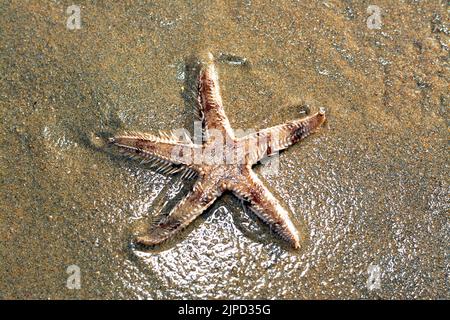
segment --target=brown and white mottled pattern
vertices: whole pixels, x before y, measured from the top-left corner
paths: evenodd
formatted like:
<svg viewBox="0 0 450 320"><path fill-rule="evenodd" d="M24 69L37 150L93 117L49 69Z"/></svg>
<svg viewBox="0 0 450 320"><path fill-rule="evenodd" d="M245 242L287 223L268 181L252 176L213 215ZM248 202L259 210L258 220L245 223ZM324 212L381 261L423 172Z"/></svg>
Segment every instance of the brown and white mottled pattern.
<svg viewBox="0 0 450 320"><path fill-rule="evenodd" d="M174 173L184 170L185 177L196 177L196 181L191 191L169 214L162 217L151 226L148 234L137 238L137 242L146 245L158 244L170 238L188 225L208 208L224 191L230 191L247 202L252 211L282 238L286 240L295 248L300 247L300 238L297 230L291 220L288 212L266 187L253 171L252 166L265 157L287 148L315 131L325 120L325 114L323 110L309 117L292 121L256 132L242 138L236 138L224 110L216 71L212 56L209 54L209 59L202 67L198 81L198 114L202 121L202 126L206 137L201 145L192 143L189 139L180 139L172 134L163 134L129 133L111 138L110 143L118 147L121 151L150 163L161 172ZM221 133L224 143L220 145L219 160L211 161L209 150L213 149L218 140L212 138L212 132ZM237 155L232 162L230 155ZM214 155L218 154L217 149Z"/></svg>

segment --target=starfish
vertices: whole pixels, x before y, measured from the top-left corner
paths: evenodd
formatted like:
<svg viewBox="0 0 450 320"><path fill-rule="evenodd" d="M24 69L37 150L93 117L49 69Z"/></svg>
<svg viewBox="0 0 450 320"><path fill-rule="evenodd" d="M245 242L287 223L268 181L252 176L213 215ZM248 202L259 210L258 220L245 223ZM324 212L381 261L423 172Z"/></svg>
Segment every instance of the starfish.
<svg viewBox="0 0 450 320"><path fill-rule="evenodd" d="M167 214L160 217L152 223L149 231L146 235L137 237L136 242L147 246L160 244L181 231L212 205L215 200L225 192L229 191L248 204L249 208L277 234L295 248L300 248L300 237L298 232L290 218L290 214L261 181L252 169L253 165L265 158L287 148L315 131L325 120L325 113L322 109L311 116L290 121L283 124L257 131L243 137L237 138L224 111L218 80L218 76L212 55L208 53L208 59L202 63L198 80L197 103L197 113L201 121L202 138L200 143L194 143L185 135L184 137L165 133L154 134L135 132L126 133L110 138L109 142L125 153L151 163L153 167L162 172L170 174L184 170L183 177L197 178L190 192Z"/></svg>

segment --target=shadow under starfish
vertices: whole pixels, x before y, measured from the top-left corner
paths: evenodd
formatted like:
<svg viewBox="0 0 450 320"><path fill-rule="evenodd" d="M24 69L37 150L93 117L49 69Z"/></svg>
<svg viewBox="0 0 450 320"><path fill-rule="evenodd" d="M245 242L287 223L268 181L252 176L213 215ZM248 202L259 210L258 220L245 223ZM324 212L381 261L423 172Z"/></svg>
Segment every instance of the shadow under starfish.
<svg viewBox="0 0 450 320"><path fill-rule="evenodd" d="M159 244L173 236L187 226L207 209L224 192L229 191L247 203L250 209L274 231L294 248L300 248L300 238L297 230L289 217L289 213L266 187L254 172L251 167L264 158L287 148L315 131L326 120L323 109L309 117L293 120L280 125L258 131L241 138L235 136L224 110L219 88L218 78L212 55L209 53L207 61L203 62L198 81L197 102L197 113L201 122L203 135L201 143L193 143L187 136L161 133L157 135L135 132L119 135L109 139L110 143L125 153L151 163L158 171L170 174L182 171L184 176L197 179L188 195L183 199L168 213L152 223L148 234L137 238L136 243L144 245L154 245Z"/></svg>

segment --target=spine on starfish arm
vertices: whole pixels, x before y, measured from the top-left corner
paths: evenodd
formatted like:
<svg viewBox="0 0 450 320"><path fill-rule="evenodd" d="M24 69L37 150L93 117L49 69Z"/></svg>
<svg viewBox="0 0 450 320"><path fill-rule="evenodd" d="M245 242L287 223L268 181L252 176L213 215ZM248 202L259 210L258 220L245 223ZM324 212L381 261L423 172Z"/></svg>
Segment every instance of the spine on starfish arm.
<svg viewBox="0 0 450 320"><path fill-rule="evenodd" d="M249 166L244 172L242 181L233 188L233 193L239 198L245 201L250 210L252 211L276 233L283 239L289 243L290 243L293 248L298 249L301 241L300 236L290 217L289 213L273 195L251 169Z"/></svg>
<svg viewBox="0 0 450 320"><path fill-rule="evenodd" d="M293 120L290 126L291 132L287 135L287 139L286 143L293 144L306 137L312 133L323 124L326 118L325 116L325 112L322 107L317 113L311 116L304 119ZM289 128L289 123L288 126Z"/></svg>
<svg viewBox="0 0 450 320"><path fill-rule="evenodd" d="M169 214L154 218L147 234L136 238L137 243L148 246L160 244L181 231L191 223L209 207L222 192L216 185L217 181L210 179L205 180L204 176L200 176L190 193L171 210Z"/></svg>
<svg viewBox="0 0 450 320"><path fill-rule="evenodd" d="M224 111L222 99L220 91L218 76L214 63L214 59L211 53L208 53L207 58L202 61L202 66L198 81L198 108L200 112L198 112L201 116L203 128L204 128L207 135L212 129L224 135L234 138L233 130L232 130L228 119Z"/></svg>
<svg viewBox="0 0 450 320"><path fill-rule="evenodd" d="M274 154L279 151L283 150L292 145L305 138L318 129L325 122L325 112L322 108L319 112L309 117L295 120L269 128L261 130L243 139L249 147L251 160L252 163L259 161L265 157Z"/></svg>
<svg viewBox="0 0 450 320"><path fill-rule="evenodd" d="M218 74L214 64L214 59L211 53L207 53L207 58L201 71L198 83L199 98L205 112L207 112L211 109L216 108L221 108L223 104L220 92L218 77Z"/></svg>
<svg viewBox="0 0 450 320"><path fill-rule="evenodd" d="M170 174L185 170L189 171L189 176L193 176L191 170L194 151L197 147L190 141L180 139L175 135L171 133L161 133L157 136L152 134L136 132L130 132L119 135L109 139L109 143L119 149L119 151L133 158L141 159L141 163L148 163L158 172Z"/></svg>

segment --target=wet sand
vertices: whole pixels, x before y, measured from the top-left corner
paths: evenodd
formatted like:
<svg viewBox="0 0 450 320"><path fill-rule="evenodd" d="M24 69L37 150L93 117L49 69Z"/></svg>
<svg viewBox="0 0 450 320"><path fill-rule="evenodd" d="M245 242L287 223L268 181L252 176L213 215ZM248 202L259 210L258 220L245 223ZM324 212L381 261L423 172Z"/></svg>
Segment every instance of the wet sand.
<svg viewBox="0 0 450 320"><path fill-rule="evenodd" d="M13 2L5 1L0 4L1 111L0 299L146 298L225 298L338 299L449 298L448 129L449 78L448 61L448 8L443 1L376 1L381 10L381 30L366 27L368 1L234 2L226 1L161 4L136 4L130 0L114 4L81 2L81 30L66 29L66 8L73 3ZM224 196L179 237L157 251L142 251L131 245L133 237L144 230L152 213L168 202L175 202L188 186L177 177L163 176L101 148L98 138L123 130L153 131L192 127L192 105L187 97L193 81L186 67L193 58L208 49L217 57L225 109L234 129L265 128L300 116L306 104L312 111L324 106L329 117L326 125L321 131L281 154L279 174L273 176L256 169L271 189L295 214L294 219L305 226L306 240L299 251L290 250L232 196ZM81 269L81 289L68 289L66 268L76 264Z"/></svg>

